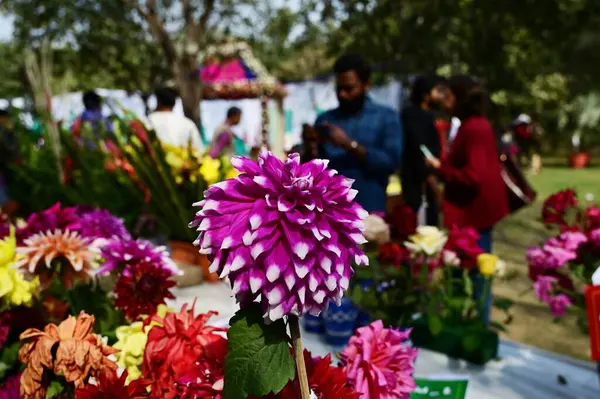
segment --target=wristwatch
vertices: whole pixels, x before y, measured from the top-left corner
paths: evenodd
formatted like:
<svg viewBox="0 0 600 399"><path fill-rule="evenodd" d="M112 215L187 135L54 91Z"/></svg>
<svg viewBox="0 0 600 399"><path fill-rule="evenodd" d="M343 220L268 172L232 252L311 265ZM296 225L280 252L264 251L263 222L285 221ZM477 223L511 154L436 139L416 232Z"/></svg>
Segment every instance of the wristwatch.
<svg viewBox="0 0 600 399"><path fill-rule="evenodd" d="M353 140L352 142L351 140L350 147L352 150L356 150L357 149L359 145L357 141Z"/></svg>

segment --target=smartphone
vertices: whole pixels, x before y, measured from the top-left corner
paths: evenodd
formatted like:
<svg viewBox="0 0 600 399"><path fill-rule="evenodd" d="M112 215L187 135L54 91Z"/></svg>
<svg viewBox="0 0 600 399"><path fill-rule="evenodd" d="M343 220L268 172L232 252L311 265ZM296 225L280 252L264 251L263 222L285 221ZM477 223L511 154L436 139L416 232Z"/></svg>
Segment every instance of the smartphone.
<svg viewBox="0 0 600 399"><path fill-rule="evenodd" d="M329 128L325 125L321 124L315 126L315 129L320 137L323 138L324 138L328 137L330 132Z"/></svg>
<svg viewBox="0 0 600 399"><path fill-rule="evenodd" d="M424 156L428 159L435 159L435 157L428 148L424 145L420 145L420 149Z"/></svg>

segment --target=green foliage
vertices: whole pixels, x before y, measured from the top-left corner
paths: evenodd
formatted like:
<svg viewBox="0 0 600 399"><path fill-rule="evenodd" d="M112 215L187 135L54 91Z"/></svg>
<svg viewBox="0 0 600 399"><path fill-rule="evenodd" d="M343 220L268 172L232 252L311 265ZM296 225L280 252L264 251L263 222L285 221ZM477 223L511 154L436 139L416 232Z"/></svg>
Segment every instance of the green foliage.
<svg viewBox="0 0 600 399"><path fill-rule="evenodd" d="M18 358L18 353L21 347L21 343L18 341L3 347L0 351L0 381L10 375L16 370L17 370L20 364Z"/></svg>
<svg viewBox="0 0 600 399"><path fill-rule="evenodd" d="M230 321L230 328L227 333L228 339L228 353L225 360L225 382L224 399L244 398L250 395L260 397L272 393L279 393L295 375L295 366L291 354L289 340L283 320L266 325L263 319L260 304L255 303L237 312Z"/></svg>

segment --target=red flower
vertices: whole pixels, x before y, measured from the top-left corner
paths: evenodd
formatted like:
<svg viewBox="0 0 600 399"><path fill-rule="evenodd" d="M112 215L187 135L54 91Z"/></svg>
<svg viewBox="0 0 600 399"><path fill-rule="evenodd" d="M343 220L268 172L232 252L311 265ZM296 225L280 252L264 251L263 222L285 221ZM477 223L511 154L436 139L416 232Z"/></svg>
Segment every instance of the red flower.
<svg viewBox="0 0 600 399"><path fill-rule="evenodd" d="M600 227L600 208L596 205L588 207L585 211L585 222L586 227L589 231L594 230Z"/></svg>
<svg viewBox="0 0 600 399"><path fill-rule="evenodd" d="M476 267L477 263L477 256L485 252L479 247L478 241L480 237L476 230L470 227L460 228L456 226L453 226L449 234L447 243L444 249L455 253L460 260L460 265L462 268L470 270Z"/></svg>
<svg viewBox="0 0 600 399"><path fill-rule="evenodd" d="M140 263L131 265L123 271L116 284L114 292L116 296L115 303L116 307L122 310L128 319L132 320L136 320L142 315L146 315L155 314L159 305L165 303L165 299L175 299L174 295L168 290L177 284L171 279L172 275L170 271L151 263Z"/></svg>
<svg viewBox="0 0 600 399"><path fill-rule="evenodd" d="M402 241L406 240L408 237L416 232L417 224L417 216L411 207L404 203L403 204L397 205L389 216L387 221L390 226L392 235L396 240Z"/></svg>
<svg viewBox="0 0 600 399"><path fill-rule="evenodd" d="M142 379L135 380L126 385L127 371L124 371L121 377L117 377L116 372L107 373L103 373L98 376L96 385L87 384L82 388L77 389L75 393L75 399L132 399L145 398L149 396L146 388L150 385L150 382Z"/></svg>
<svg viewBox="0 0 600 399"><path fill-rule="evenodd" d="M397 244L398 243L389 242L380 246L379 251L379 262L385 266L392 265L398 268L400 268L403 264L410 256L409 251L404 247Z"/></svg>
<svg viewBox="0 0 600 399"><path fill-rule="evenodd" d="M548 225L556 225L566 229L567 226L566 213L569 209L577 206L578 202L575 191L571 189L567 189L554 194L548 197L544 202L542 209L542 218L544 223Z"/></svg>
<svg viewBox="0 0 600 399"><path fill-rule="evenodd" d="M218 313L212 312L195 317L193 313L193 305L189 311L185 304L179 313L167 313L164 319L156 316L146 319L147 324L151 321L160 323L149 331L147 344L144 353L143 372L145 376L153 380L153 392L169 399L198 390L205 390L209 388L215 390L219 388L218 380L223 376L224 359L227 352L227 340L220 334L227 329L207 326L206 323L211 316Z"/></svg>
<svg viewBox="0 0 600 399"><path fill-rule="evenodd" d="M313 358L308 350L304 350L304 356L310 388L319 399L357 399L361 396L351 388L347 381L346 374L342 368L331 366L331 354L323 358ZM272 394L264 397L266 399L295 399L299 397L300 389L296 376L295 380L288 383L281 392L275 395Z"/></svg>

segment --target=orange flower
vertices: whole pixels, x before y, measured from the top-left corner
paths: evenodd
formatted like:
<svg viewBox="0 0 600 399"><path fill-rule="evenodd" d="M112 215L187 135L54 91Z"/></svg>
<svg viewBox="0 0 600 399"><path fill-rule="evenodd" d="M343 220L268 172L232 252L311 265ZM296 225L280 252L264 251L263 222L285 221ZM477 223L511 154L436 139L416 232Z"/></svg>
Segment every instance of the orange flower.
<svg viewBox="0 0 600 399"><path fill-rule="evenodd" d="M72 288L75 279L87 281L93 272L95 258L98 252L96 247L91 239L82 237L76 232L55 230L57 231L37 234L25 240L25 246L18 247L16 251L19 256L15 262L16 266L25 269L31 274L39 276L42 288L47 288L58 273L66 289Z"/></svg>
<svg viewBox="0 0 600 399"><path fill-rule="evenodd" d="M52 377L60 375L69 383L73 384L75 388L82 388L90 377L99 377L104 373L116 370L118 365L107 357L119 351L104 344L99 336L92 333L95 317L82 312L77 318L70 316L58 326L54 324L48 324L43 331L36 329L28 329L19 337L24 342L19 352L19 358L26 366L21 378L21 395L23 399L45 399L46 392Z"/></svg>

